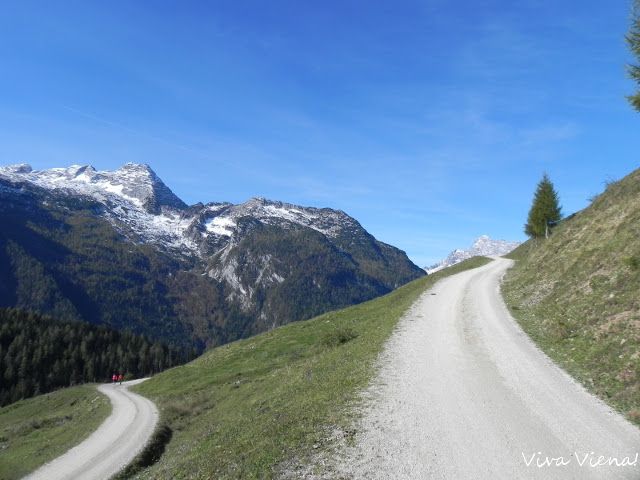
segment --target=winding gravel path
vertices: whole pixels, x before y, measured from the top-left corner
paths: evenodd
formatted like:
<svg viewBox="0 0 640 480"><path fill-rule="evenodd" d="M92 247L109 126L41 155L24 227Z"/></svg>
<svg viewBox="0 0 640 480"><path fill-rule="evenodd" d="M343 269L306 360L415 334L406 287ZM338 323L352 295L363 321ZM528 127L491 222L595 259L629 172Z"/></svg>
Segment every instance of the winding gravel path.
<svg viewBox="0 0 640 480"><path fill-rule="evenodd" d="M158 412L153 402L128 390L128 387L140 383L147 379L139 379L121 384L103 384L97 388L109 397L113 407L111 415L101 424L99 428L84 441L61 456L48 463L24 479L31 480L60 480L64 479L93 480L101 480L110 478L130 462L142 449L152 434L158 421Z"/></svg>
<svg viewBox="0 0 640 480"><path fill-rule="evenodd" d="M614 458L621 463L627 455L632 464L640 450L640 431L586 391L539 350L513 320L504 304L499 291L500 280L512 261L497 259L486 266L443 279L421 297L403 318L381 357L379 376L365 394L364 416L357 430L356 445L342 453L339 468L342 477L365 479L640 479L640 458L632 466L594 465ZM547 466L546 457L555 459Z"/></svg>

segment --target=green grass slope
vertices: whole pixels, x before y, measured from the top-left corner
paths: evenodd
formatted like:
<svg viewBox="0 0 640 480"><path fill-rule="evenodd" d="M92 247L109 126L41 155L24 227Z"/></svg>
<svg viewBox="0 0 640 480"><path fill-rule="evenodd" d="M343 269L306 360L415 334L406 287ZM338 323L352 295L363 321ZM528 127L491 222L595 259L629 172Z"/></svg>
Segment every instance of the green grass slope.
<svg viewBox="0 0 640 480"><path fill-rule="evenodd" d="M97 391L94 385L85 385L65 389L14 403L0 409L0 480L10 480L20 478L63 453L80 442L95 430L110 414L111 408L108 398Z"/></svg>
<svg viewBox="0 0 640 480"><path fill-rule="evenodd" d="M136 387L137 391L153 399L160 408L162 421L174 431L160 462L138 474L139 478L167 479L196 478L272 478L290 465L304 464L312 454L327 445L333 435L349 435L353 414L349 408L357 398L358 392L367 385L374 371L374 361L402 315L420 294L442 277L484 264L489 259L475 258L464 263L410 283L383 297L306 321L287 325L257 336L213 349L189 364L169 370Z"/></svg>
<svg viewBox="0 0 640 480"><path fill-rule="evenodd" d="M509 256L517 261L505 278L503 294L514 315L525 330L547 354L596 394L636 422L640 421L640 169L619 181L608 185L605 192L595 198L589 207L561 223L548 240L528 241Z"/></svg>

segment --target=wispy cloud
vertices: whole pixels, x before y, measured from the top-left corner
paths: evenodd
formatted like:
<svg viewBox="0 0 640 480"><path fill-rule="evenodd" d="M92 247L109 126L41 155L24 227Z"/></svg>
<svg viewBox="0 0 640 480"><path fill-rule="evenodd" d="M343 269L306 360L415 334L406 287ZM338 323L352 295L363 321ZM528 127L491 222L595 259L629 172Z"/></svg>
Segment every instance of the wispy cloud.
<svg viewBox="0 0 640 480"><path fill-rule="evenodd" d="M547 144L575 139L580 133L579 127L573 122L554 124L540 125L529 128L522 128L517 132L521 143L524 146Z"/></svg>

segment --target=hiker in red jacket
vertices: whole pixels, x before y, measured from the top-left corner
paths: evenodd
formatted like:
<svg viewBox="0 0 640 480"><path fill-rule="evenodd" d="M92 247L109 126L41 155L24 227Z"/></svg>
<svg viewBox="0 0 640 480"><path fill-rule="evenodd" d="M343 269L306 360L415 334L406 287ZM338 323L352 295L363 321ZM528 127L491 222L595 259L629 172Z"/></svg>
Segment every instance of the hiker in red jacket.
<svg viewBox="0 0 640 480"><path fill-rule="evenodd" d="M115 383L117 382L118 376L115 372L112 375L112 382Z"/></svg>
<svg viewBox="0 0 640 480"><path fill-rule="evenodd" d="M117 376L119 382L121 385L124 378L124 375L121 373Z"/></svg>

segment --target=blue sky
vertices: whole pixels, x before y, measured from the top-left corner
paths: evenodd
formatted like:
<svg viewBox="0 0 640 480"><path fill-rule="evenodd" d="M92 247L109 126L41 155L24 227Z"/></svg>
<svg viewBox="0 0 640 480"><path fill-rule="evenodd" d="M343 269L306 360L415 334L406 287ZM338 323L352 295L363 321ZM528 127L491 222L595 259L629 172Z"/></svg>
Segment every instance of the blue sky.
<svg viewBox="0 0 640 480"><path fill-rule="evenodd" d="M635 87L625 74L625 64L631 61L624 42L631 2L511 0L339 1L274 1L148 2L4 2L0 18L0 164L27 162L38 168L90 163L99 169L113 169L128 161L148 163L187 203L214 201L241 202L255 195L311 206L339 208L356 217L375 237L404 249L421 267L433 263L454 248L467 246L478 234L523 241L522 228L536 184L545 170L556 184L566 214L585 207L590 196L601 191L605 181L620 178L639 166L640 114L633 112L624 99Z"/></svg>

